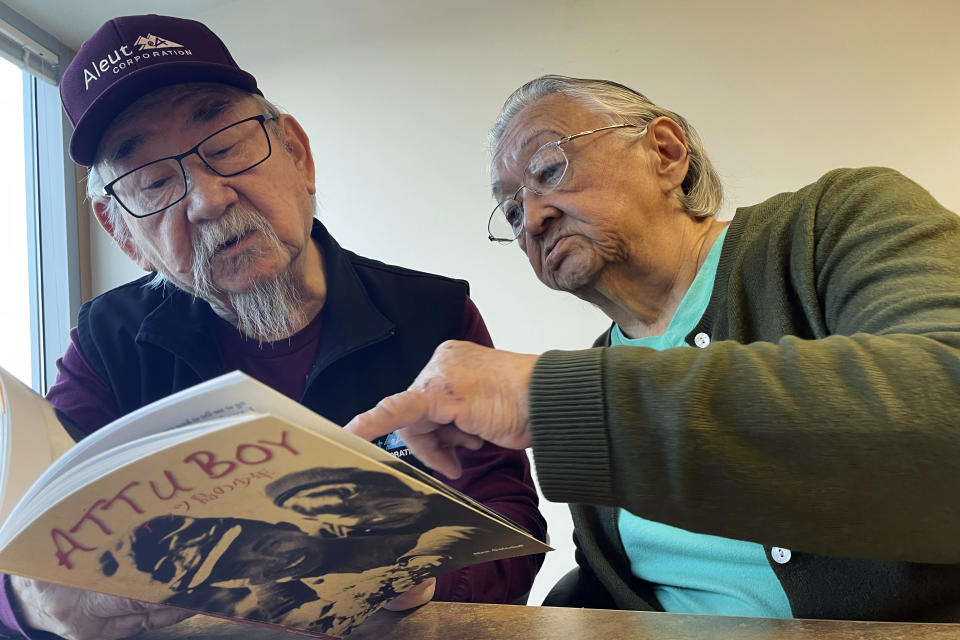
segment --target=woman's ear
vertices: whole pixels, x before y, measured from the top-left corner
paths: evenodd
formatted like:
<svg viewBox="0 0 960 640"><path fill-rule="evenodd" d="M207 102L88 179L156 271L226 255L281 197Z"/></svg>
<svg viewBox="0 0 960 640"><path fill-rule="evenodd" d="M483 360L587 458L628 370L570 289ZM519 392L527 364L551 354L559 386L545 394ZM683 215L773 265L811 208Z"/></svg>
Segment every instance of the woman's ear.
<svg viewBox="0 0 960 640"><path fill-rule="evenodd" d="M685 134L680 126L673 120L662 115L650 122L648 126L648 131L657 154L655 167L666 191L672 192L680 187L686 177L689 166L689 153Z"/></svg>

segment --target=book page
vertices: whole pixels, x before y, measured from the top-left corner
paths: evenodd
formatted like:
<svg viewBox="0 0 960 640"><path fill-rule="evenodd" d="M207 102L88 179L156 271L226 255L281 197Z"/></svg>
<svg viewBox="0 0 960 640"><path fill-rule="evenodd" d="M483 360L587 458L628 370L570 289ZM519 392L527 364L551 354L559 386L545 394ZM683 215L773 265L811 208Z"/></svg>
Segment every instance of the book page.
<svg viewBox="0 0 960 640"><path fill-rule="evenodd" d="M348 448L361 450L369 457L391 466L419 481L430 485L517 529L517 525L478 502L448 486L427 473L396 458L387 452L346 431L299 403L239 371L234 371L183 390L145 406L118 419L90 435L51 465L24 495L24 502L30 502L53 479L69 468L112 449L156 433L160 433L194 423L253 413L269 414L313 430Z"/></svg>
<svg viewBox="0 0 960 640"><path fill-rule="evenodd" d="M193 423L250 413L267 413L312 429L346 446L353 447L360 443L369 444L288 397L238 371L234 371L204 382L149 404L118 419L90 435L60 458L42 476L25 497L32 498L34 491L41 488L65 469L93 456L151 434L158 433ZM385 462L396 460L391 454L378 448L369 454Z"/></svg>
<svg viewBox="0 0 960 640"><path fill-rule="evenodd" d="M42 397L6 370L0 368L0 408L2 424L0 428L0 522L4 521L14 506L50 464L73 446L74 442L60 423L52 406Z"/></svg>
<svg viewBox="0 0 960 640"><path fill-rule="evenodd" d="M233 372L202 383L159 400L121 417L88 436L60 457L46 469L24 496L24 500L31 500L35 494L66 469L104 452L151 434L167 431L184 425L254 412L250 404L244 400L245 387L254 381L240 372Z"/></svg>

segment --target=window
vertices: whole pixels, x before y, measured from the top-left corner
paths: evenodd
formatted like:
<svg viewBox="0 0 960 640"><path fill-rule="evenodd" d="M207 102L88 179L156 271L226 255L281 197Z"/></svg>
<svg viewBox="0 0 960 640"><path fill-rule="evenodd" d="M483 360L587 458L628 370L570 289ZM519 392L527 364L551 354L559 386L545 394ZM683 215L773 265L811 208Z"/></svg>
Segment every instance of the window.
<svg viewBox="0 0 960 640"><path fill-rule="evenodd" d="M0 232L0 290L3 294L0 313L0 364L42 393L51 385L56 375L55 362L68 345L70 328L75 324L80 299L76 186L75 167L66 154L70 128L63 115L56 86L61 68L71 57L68 48L0 2L0 139L3 151L0 169L4 202L3 225Z"/></svg>
<svg viewBox="0 0 960 640"><path fill-rule="evenodd" d="M30 340L24 339L31 334L31 304L28 253L28 219L26 205L25 174L23 86L25 74L15 65L0 58L0 149L5 150L0 159L0 193L4 194L4 223L0 238L0 289L3 293L3 311L0 315L0 365L24 381L32 381L33 357Z"/></svg>

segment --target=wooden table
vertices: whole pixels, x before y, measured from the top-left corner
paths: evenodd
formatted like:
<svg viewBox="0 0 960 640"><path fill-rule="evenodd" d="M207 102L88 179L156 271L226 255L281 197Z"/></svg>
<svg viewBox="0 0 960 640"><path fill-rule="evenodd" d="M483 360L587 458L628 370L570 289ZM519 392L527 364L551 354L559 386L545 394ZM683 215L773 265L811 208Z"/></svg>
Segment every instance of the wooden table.
<svg viewBox="0 0 960 640"><path fill-rule="evenodd" d="M380 611L353 631L346 640L501 640L508 639L537 640L590 640L594 639L673 640L960 640L960 624L924 624L774 619L522 606L459 604L434 602L404 614ZM309 636L199 616L172 627L137 636L141 640L298 640Z"/></svg>

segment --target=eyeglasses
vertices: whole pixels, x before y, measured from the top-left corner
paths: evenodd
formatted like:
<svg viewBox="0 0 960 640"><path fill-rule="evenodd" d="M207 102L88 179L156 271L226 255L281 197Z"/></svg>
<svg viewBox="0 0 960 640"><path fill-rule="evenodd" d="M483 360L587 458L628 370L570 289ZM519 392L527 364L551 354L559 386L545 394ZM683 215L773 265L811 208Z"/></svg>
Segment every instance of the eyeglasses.
<svg viewBox="0 0 960 640"><path fill-rule="evenodd" d="M603 131L622 128L642 128L641 137L646 131L646 126L622 123L573 134L543 145L532 155L526 167L521 185L514 194L498 203L493 210L488 221L488 240L502 244L509 244L519 236L524 227L524 211L521 192L525 189L539 195L548 193L556 189L566 175L569 164L569 160L561 145L577 138Z"/></svg>
<svg viewBox="0 0 960 640"><path fill-rule="evenodd" d="M250 117L227 126L206 137L191 149L181 154L155 160L124 173L103 187L104 195L112 197L129 213L136 218L142 218L159 213L184 199L188 189L186 170L183 164L183 159L195 153L211 171L222 177L231 177L244 172L260 164L269 158L273 149L264 123L276 117L272 115L265 114Z"/></svg>

